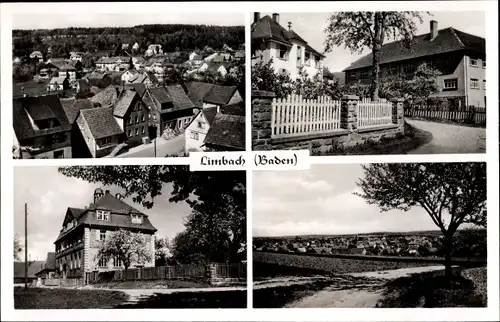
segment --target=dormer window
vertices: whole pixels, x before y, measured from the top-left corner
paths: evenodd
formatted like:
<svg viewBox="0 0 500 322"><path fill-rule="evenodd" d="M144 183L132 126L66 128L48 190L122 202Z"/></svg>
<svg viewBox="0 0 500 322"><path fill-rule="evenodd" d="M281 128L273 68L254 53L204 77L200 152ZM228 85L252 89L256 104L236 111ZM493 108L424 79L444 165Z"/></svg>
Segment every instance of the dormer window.
<svg viewBox="0 0 500 322"><path fill-rule="evenodd" d="M478 67L478 60L476 59L470 59L470 65L474 67Z"/></svg>
<svg viewBox="0 0 500 322"><path fill-rule="evenodd" d="M137 224L142 224L143 220L143 216L135 214L133 214L132 213L131 218L132 223Z"/></svg>
<svg viewBox="0 0 500 322"><path fill-rule="evenodd" d="M100 220L109 221L110 213L110 211L97 210L96 214L97 216L97 220Z"/></svg>

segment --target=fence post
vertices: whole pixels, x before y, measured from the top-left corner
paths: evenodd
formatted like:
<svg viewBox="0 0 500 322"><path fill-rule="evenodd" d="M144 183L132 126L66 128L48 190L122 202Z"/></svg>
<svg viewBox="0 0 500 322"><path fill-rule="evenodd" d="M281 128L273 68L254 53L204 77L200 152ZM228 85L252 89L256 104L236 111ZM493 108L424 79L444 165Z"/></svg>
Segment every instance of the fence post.
<svg viewBox="0 0 500 322"><path fill-rule="evenodd" d="M404 99L402 98L393 98L392 100L391 98L392 106L392 123L398 125L398 129L402 134L404 131Z"/></svg>
<svg viewBox="0 0 500 322"><path fill-rule="evenodd" d="M349 134L357 132L357 106L359 99L359 97L355 95L344 95L341 100L341 114L340 127L349 131Z"/></svg>
<svg viewBox="0 0 500 322"><path fill-rule="evenodd" d="M252 91L252 146L253 150L272 150L271 141L271 123L272 101L275 96L275 92L265 91Z"/></svg>

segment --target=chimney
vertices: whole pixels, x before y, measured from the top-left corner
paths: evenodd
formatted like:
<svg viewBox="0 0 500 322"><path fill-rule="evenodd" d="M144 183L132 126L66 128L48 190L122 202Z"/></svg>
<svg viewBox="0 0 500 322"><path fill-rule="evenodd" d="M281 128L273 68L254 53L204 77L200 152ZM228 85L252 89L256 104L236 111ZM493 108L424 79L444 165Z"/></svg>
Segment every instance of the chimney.
<svg viewBox="0 0 500 322"><path fill-rule="evenodd" d="M260 13L258 12L254 12L254 23L260 20Z"/></svg>
<svg viewBox="0 0 500 322"><path fill-rule="evenodd" d="M116 193L115 197L117 198L115 199L122 200L123 199L122 195L120 193Z"/></svg>
<svg viewBox="0 0 500 322"><path fill-rule="evenodd" d="M274 21L279 24L279 14L277 13L273 13L273 14L272 16Z"/></svg>
<svg viewBox="0 0 500 322"><path fill-rule="evenodd" d="M101 188L97 188L94 193L94 205L101 197L102 199L103 193L103 192Z"/></svg>
<svg viewBox="0 0 500 322"><path fill-rule="evenodd" d="M292 28L292 22L288 22L288 28L291 32Z"/></svg>
<svg viewBox="0 0 500 322"><path fill-rule="evenodd" d="M431 20L430 23L430 28L431 40L435 39L437 37L438 33L438 22L435 20Z"/></svg>

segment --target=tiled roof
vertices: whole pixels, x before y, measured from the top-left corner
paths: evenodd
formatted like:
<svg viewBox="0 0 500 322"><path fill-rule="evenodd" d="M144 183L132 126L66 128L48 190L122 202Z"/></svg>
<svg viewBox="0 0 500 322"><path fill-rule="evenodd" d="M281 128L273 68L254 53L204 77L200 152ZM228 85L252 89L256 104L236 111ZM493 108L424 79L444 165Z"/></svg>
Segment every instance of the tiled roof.
<svg viewBox="0 0 500 322"><path fill-rule="evenodd" d="M91 98L90 97L91 102L96 103L101 105L99 106L108 106L114 104L118 98L118 94L119 94L117 89L114 85L110 85L95 95Z"/></svg>
<svg viewBox="0 0 500 322"><path fill-rule="evenodd" d="M245 150L245 118L242 116L228 115L220 113L217 113L211 125L204 142L205 144L224 148L240 150Z"/></svg>
<svg viewBox="0 0 500 322"><path fill-rule="evenodd" d="M160 104L173 102L166 88L161 86L159 87L154 87L149 89L149 90L152 95Z"/></svg>
<svg viewBox="0 0 500 322"><path fill-rule="evenodd" d="M50 81L50 84L55 84L62 85L63 83L66 78L66 76L58 76L56 77L52 77Z"/></svg>
<svg viewBox="0 0 500 322"><path fill-rule="evenodd" d="M245 103L246 102L242 101L241 102L221 107L221 112L224 114L241 116L245 116L246 115L245 110Z"/></svg>
<svg viewBox="0 0 500 322"><path fill-rule="evenodd" d="M118 228L134 228L153 233L157 230L151 223L147 215L129 205L123 201L110 194L106 194L94 204L84 210L78 219L77 224L74 228L84 225L100 226ZM96 215L96 210L107 210L111 212L110 221L97 220ZM132 223L129 214L140 214L144 216L142 224ZM61 232L56 240L56 242L67 234L69 231Z"/></svg>
<svg viewBox="0 0 500 322"><path fill-rule="evenodd" d="M67 117L70 124L73 124L80 110L94 107L93 103L88 99L61 99L61 103L65 112Z"/></svg>
<svg viewBox="0 0 500 322"><path fill-rule="evenodd" d="M125 87L132 88L138 93L140 97L143 97L146 91L146 87L145 84L141 83L128 83L130 84L125 84Z"/></svg>
<svg viewBox="0 0 500 322"><path fill-rule="evenodd" d="M224 86L199 82L191 82L186 84L188 94L187 94L190 99L195 105L197 107L203 107L203 102L210 103L220 105L226 105L230 100L234 94L237 88L236 86Z"/></svg>
<svg viewBox="0 0 500 322"><path fill-rule="evenodd" d="M62 71L74 71L77 69L70 63L68 63L66 64L59 69Z"/></svg>
<svg viewBox="0 0 500 322"><path fill-rule="evenodd" d="M114 115L118 117L123 118L131 106L133 102L133 101L137 94L134 90L128 89L124 91L123 91L118 99L114 105L113 114Z"/></svg>
<svg viewBox="0 0 500 322"><path fill-rule="evenodd" d="M83 78L88 79L92 79L103 80L106 75L106 73L104 72L99 72L95 71L90 73L89 73L84 76Z"/></svg>
<svg viewBox="0 0 500 322"><path fill-rule="evenodd" d="M204 115L205 118L210 125L212 125L218 110L217 107L208 107L210 108L205 108L201 111Z"/></svg>
<svg viewBox="0 0 500 322"><path fill-rule="evenodd" d="M307 42L303 39L296 33L292 31L287 30L279 24L273 20L270 16L266 15L256 22L251 26L251 35L252 41L265 40L271 39L288 45L292 44L290 40L295 39L299 40L307 44ZM320 56L324 57L325 56L310 46L306 44L306 49Z"/></svg>
<svg viewBox="0 0 500 322"><path fill-rule="evenodd" d="M90 129L92 136L96 139L117 135L123 133L122 129L120 127L116 121L114 117L112 112L112 108L104 107L98 107L96 108L84 109L79 112Z"/></svg>
<svg viewBox="0 0 500 322"><path fill-rule="evenodd" d="M438 35L433 39L431 39L430 33L425 34L414 37L409 48L405 46L403 41L396 41L383 45L380 51L380 64L382 64L416 58L456 51L465 50L473 52L481 56L485 56L485 39L459 31L453 28L447 28L438 31ZM345 71L368 67L372 65L372 54L370 53L352 63Z"/></svg>
<svg viewBox="0 0 500 322"><path fill-rule="evenodd" d="M187 109L196 107L195 106L193 102L191 102L191 101L185 92L181 85L171 85L166 87L169 94L175 110Z"/></svg>
<svg viewBox="0 0 500 322"><path fill-rule="evenodd" d="M45 261L28 261L28 278L36 278L35 274L39 272L40 270L44 268ZM20 262L14 261L14 278L24 278L25 276L25 262Z"/></svg>
<svg viewBox="0 0 500 322"><path fill-rule="evenodd" d="M96 64L114 64L121 60L122 61L129 62L131 61L131 57L123 56L116 56L114 57L104 57L99 58Z"/></svg>
<svg viewBox="0 0 500 322"><path fill-rule="evenodd" d="M56 268L56 253L54 252L48 252L47 254L47 258L43 266L43 269L41 270L55 270Z"/></svg>
<svg viewBox="0 0 500 322"><path fill-rule="evenodd" d="M208 70L215 72L217 72L220 67L223 66L227 71L230 65L230 62L212 62L214 61L207 63L208 65Z"/></svg>
<svg viewBox="0 0 500 322"><path fill-rule="evenodd" d="M65 112L57 95L44 95L46 96L32 97L22 97L13 99L13 125L16 136L19 140L27 139L39 136L57 133L70 130L71 126L66 116ZM35 131L29 119L28 112L33 113L38 118L44 118L52 116L56 118L61 125L57 127Z"/></svg>

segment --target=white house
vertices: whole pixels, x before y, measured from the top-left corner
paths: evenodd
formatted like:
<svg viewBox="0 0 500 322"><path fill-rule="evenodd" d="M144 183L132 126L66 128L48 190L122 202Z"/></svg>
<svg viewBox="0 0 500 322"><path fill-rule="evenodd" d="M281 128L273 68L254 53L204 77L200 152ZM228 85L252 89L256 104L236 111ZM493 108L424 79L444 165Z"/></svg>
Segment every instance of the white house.
<svg viewBox="0 0 500 322"><path fill-rule="evenodd" d="M138 43L136 41L132 47L132 50L138 51L139 49L140 48Z"/></svg>
<svg viewBox="0 0 500 322"><path fill-rule="evenodd" d="M128 70L124 72L121 77L121 80L126 83L130 83L132 79L134 79L137 77L138 73L136 70Z"/></svg>
<svg viewBox="0 0 500 322"><path fill-rule="evenodd" d="M146 56L161 55L163 55L162 45L157 44L153 44L149 46L145 53Z"/></svg>
<svg viewBox="0 0 500 322"><path fill-rule="evenodd" d="M205 138L216 115L219 111L219 107L208 107L210 108L205 108L199 111L193 119L187 126L185 129L185 153L198 151L199 152L203 151L203 146Z"/></svg>
<svg viewBox="0 0 500 322"><path fill-rule="evenodd" d="M195 60L199 60L203 59L201 55L200 55L194 51L189 55L189 60L191 61Z"/></svg>
<svg viewBox="0 0 500 322"><path fill-rule="evenodd" d="M279 14L274 13L272 18L267 15L260 19L260 13L254 13L254 21L251 27L251 38L252 64L262 61L265 63L272 59L274 70L281 74L289 74L292 80L296 80L300 68L302 68L311 78L319 73L321 78L323 74L323 60L325 56L313 48L292 29L292 23L288 21L288 30L281 26L279 20Z"/></svg>
<svg viewBox="0 0 500 322"><path fill-rule="evenodd" d="M81 61L83 56L83 53L79 52L71 52L70 55L70 60L77 61Z"/></svg>
<svg viewBox="0 0 500 322"><path fill-rule="evenodd" d="M68 63L59 69L59 77L65 77L69 75L69 80L72 81L76 80L76 68L72 65Z"/></svg>
<svg viewBox="0 0 500 322"><path fill-rule="evenodd" d="M54 77L52 78L47 86L47 91L62 91L64 88L64 82L66 78L66 76L57 76L59 77Z"/></svg>
<svg viewBox="0 0 500 322"><path fill-rule="evenodd" d="M208 70L219 74L224 77L228 72L228 67L229 63L215 62L206 62L202 64L198 70L200 72L204 72Z"/></svg>

